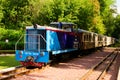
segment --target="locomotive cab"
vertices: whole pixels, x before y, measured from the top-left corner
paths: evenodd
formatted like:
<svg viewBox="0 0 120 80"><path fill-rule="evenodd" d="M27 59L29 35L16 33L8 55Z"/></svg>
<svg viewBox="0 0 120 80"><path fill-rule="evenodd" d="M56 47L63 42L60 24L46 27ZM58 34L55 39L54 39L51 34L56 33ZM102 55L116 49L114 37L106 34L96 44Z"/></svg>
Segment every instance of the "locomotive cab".
<svg viewBox="0 0 120 80"><path fill-rule="evenodd" d="M63 29L67 31L71 31L72 32L74 27L76 27L76 25L72 23L66 22L51 22L50 25L51 26L56 28Z"/></svg>

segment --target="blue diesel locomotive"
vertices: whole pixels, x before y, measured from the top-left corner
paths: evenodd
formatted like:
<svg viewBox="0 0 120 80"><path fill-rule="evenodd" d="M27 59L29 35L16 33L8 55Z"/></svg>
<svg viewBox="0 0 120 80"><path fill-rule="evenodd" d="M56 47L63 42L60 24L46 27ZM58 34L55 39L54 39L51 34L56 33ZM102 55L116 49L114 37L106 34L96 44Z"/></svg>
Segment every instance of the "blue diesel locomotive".
<svg viewBox="0 0 120 80"><path fill-rule="evenodd" d="M53 56L56 57L56 55L63 55L67 53L68 55L68 52L80 50L80 51L85 50L101 47L106 46L108 46L115 43L115 39L111 37L106 36L91 32L80 29L73 29L77 26L75 24L67 22L53 22L49 25L52 27L46 26L40 26L36 24L32 26L26 27L26 34L24 34L24 50L19 50L17 47L18 43L22 37L18 40L15 47L16 51L16 60L20 61L23 66L35 66L40 67L45 64L51 62L49 61L53 60Z"/></svg>
<svg viewBox="0 0 120 80"><path fill-rule="evenodd" d="M54 27L42 26L40 26L36 24L34 26L26 27L26 34L24 36L24 50L19 50L17 49L17 45L18 41L16 44L16 60L20 61L23 66L38 66L38 67L44 64L45 63L49 63L51 59L51 56L59 54L68 52L77 50L75 42L76 42L75 32L74 34L73 29L74 26L76 26L72 23L58 22L54 22L49 25Z"/></svg>

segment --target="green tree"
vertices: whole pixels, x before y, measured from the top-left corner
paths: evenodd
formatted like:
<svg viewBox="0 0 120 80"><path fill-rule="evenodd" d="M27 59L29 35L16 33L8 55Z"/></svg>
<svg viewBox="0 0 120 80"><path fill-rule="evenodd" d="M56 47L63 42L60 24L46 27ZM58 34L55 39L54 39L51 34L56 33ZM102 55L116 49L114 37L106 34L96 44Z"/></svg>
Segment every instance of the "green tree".
<svg viewBox="0 0 120 80"><path fill-rule="evenodd" d="M67 0L56 0L58 1L54 0L47 0L49 1L45 2L47 4L43 4L43 6L40 11L39 16L40 21L45 24L48 24L53 21L57 21L61 22L59 21L68 22L76 22L77 18L76 14L77 15L78 14L79 4L80 1L78 0L71 0L73 1L69 0L65 1Z"/></svg>
<svg viewBox="0 0 120 80"><path fill-rule="evenodd" d="M112 36L111 35L113 32L115 27L114 24L114 20L115 16L114 18L113 13L115 13L115 12L111 7L111 5L116 1L114 0L99 0L100 6L100 14L102 17L103 22L106 28L106 35Z"/></svg>
<svg viewBox="0 0 120 80"><path fill-rule="evenodd" d="M120 39L120 15L117 15L114 22L115 22L115 28L112 34L112 36L118 39Z"/></svg>
<svg viewBox="0 0 120 80"><path fill-rule="evenodd" d="M113 11L110 7L114 0L1 0L2 2L2 7L0 4L0 19L1 23L5 25L5 28L12 29L18 29L23 28L27 25L37 24L42 25L49 25L50 22L57 21L62 22L60 21L67 22L72 22L77 24L78 26L78 28L80 28L94 32L102 34L104 34L111 35L114 30L114 19L113 14L112 16Z"/></svg>
<svg viewBox="0 0 120 80"><path fill-rule="evenodd" d="M70 1L72 0L66 0L68 1L64 0L64 4L61 3L62 9L61 13L63 14L60 14L60 16L58 20L61 21L68 22L72 22L76 23L78 19L77 17L79 6L80 8L80 1L78 0L74 0Z"/></svg>
<svg viewBox="0 0 120 80"><path fill-rule="evenodd" d="M77 22L80 27L80 28L94 32L98 33L103 34L106 32L105 27L103 23L102 16L101 18L100 11L100 5L98 1L99 0L86 0L82 1L82 0L80 1L82 2L80 8L79 7L79 12L77 16L78 18L78 22Z"/></svg>
<svg viewBox="0 0 120 80"><path fill-rule="evenodd" d="M2 22L5 26L5 28L12 29L18 29L24 26L24 25L28 18L27 10L27 6L25 6L29 4L28 0L4 0L3 5L4 8L2 9L3 13L3 17L4 16L2 20Z"/></svg>
<svg viewBox="0 0 120 80"><path fill-rule="evenodd" d="M103 23L102 16L100 14L100 6L101 8L99 1L97 0L92 0L93 8L93 17L92 21L93 19L92 23L93 23L91 27L89 28L90 30L91 31L102 34L105 34L106 30L104 24Z"/></svg>
<svg viewBox="0 0 120 80"><path fill-rule="evenodd" d="M41 6L40 10L39 8L40 12L39 10L39 15L37 21L35 21L39 23L36 24L45 25L49 25L51 21L52 22L55 18L56 17L52 15L54 14L52 11L53 5L52 7L53 3L53 0L45 0L47 1L41 0L40 4ZM40 22L38 22L38 21L39 21Z"/></svg>
<svg viewBox="0 0 120 80"><path fill-rule="evenodd" d="M81 0L81 2L80 0L81 4L78 10L77 19L78 19L76 23L78 24L79 28L86 29L84 30L89 30L89 28L90 28L92 24L93 12L93 6L91 2L87 0Z"/></svg>
<svg viewBox="0 0 120 80"><path fill-rule="evenodd" d="M1 21L3 17L2 7L3 9L2 4L2 0L0 2L0 28L2 25Z"/></svg>

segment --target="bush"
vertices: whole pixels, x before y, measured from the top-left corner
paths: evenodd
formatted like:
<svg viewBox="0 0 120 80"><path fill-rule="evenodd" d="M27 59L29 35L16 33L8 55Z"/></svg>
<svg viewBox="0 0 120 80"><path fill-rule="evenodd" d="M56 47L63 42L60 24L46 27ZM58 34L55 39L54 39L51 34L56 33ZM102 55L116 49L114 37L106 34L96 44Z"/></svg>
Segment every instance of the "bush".
<svg viewBox="0 0 120 80"><path fill-rule="evenodd" d="M20 37L23 33L24 35L24 31L20 30L20 31L15 30L11 30L7 29L6 30L2 28L0 28L0 41L5 41L7 39L10 41L17 41Z"/></svg>
<svg viewBox="0 0 120 80"><path fill-rule="evenodd" d="M0 28L0 49L3 50L14 50L15 48L15 44L24 33L24 31L20 30L20 31L8 29ZM22 49L24 48L21 46L24 46L23 43L24 38L23 40L22 38L22 42L21 42L18 44L21 50ZM5 41L8 40L8 42Z"/></svg>
<svg viewBox="0 0 120 80"><path fill-rule="evenodd" d="M113 46L114 47L120 47L120 41L116 42Z"/></svg>
<svg viewBox="0 0 120 80"><path fill-rule="evenodd" d="M7 42L9 43L4 42L0 42L0 50L15 50L15 43L17 42ZM17 49L21 49L20 50L22 49L23 51L24 47L24 43L22 42L20 43L18 43Z"/></svg>

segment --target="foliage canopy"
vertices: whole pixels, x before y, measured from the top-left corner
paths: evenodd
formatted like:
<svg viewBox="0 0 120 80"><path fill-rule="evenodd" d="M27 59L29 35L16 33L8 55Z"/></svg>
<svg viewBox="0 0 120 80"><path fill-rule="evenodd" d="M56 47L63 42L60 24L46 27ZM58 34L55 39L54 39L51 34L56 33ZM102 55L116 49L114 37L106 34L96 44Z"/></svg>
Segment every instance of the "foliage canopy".
<svg viewBox="0 0 120 80"><path fill-rule="evenodd" d="M113 35L113 36L116 34L113 34L117 28L118 30L119 28L115 26L117 26L119 25L117 21L119 21L117 17L116 19L113 15L114 11L115 12L111 7L115 0L0 0L0 27L8 29L20 29L20 30L25 28L25 26L34 24L36 23L40 25L49 25L49 23L55 21L72 22L78 25L78 28L80 28L94 32L101 34L105 34L110 36Z"/></svg>

